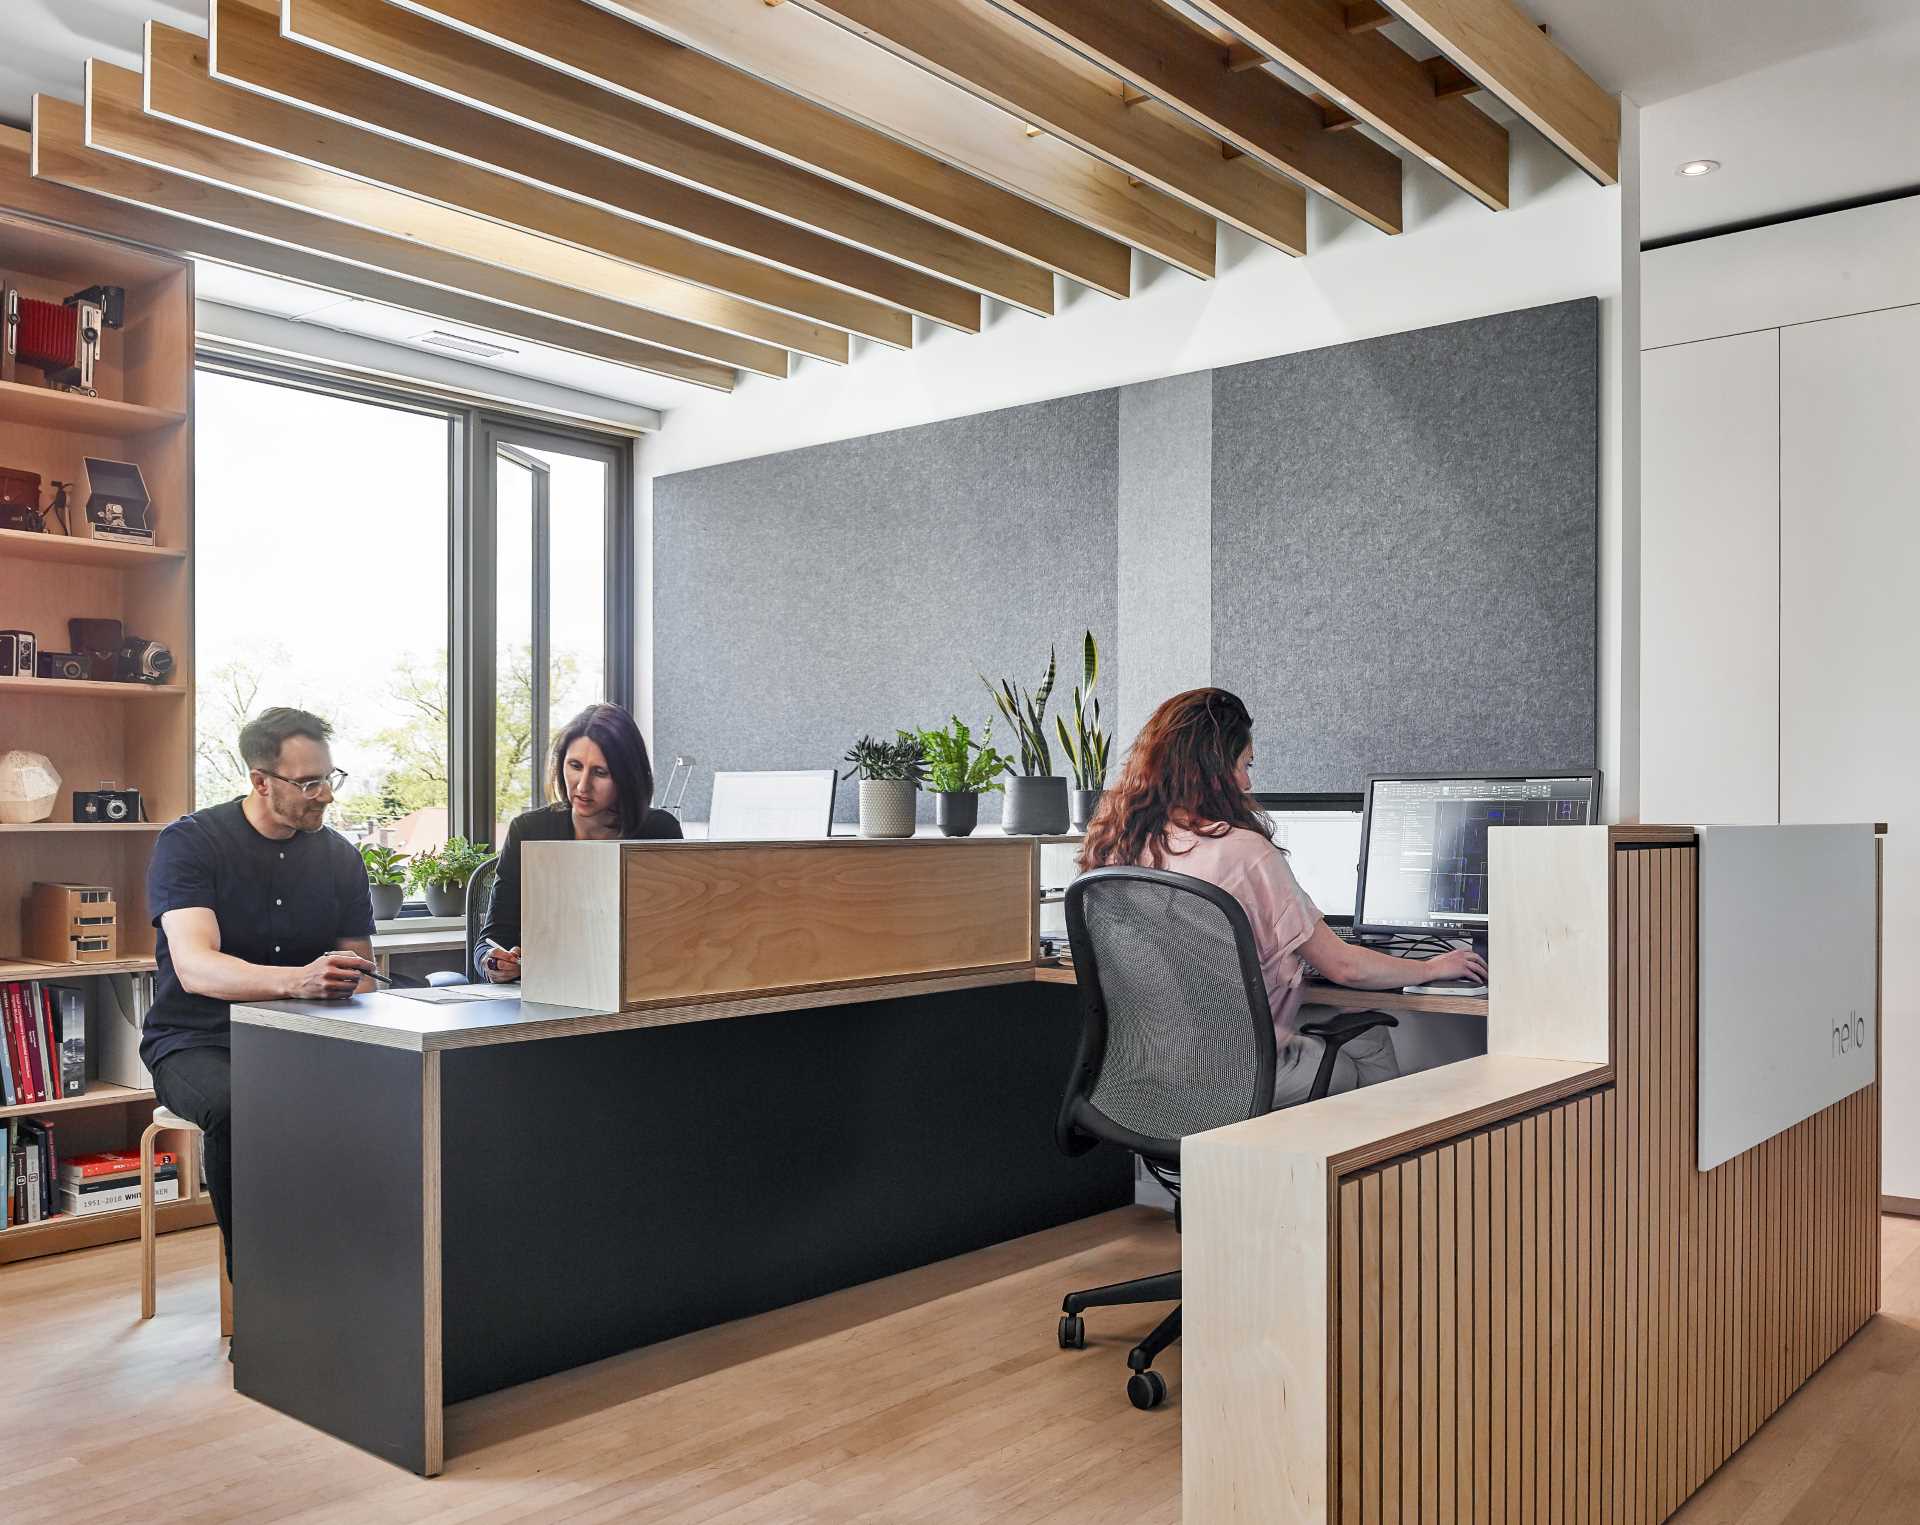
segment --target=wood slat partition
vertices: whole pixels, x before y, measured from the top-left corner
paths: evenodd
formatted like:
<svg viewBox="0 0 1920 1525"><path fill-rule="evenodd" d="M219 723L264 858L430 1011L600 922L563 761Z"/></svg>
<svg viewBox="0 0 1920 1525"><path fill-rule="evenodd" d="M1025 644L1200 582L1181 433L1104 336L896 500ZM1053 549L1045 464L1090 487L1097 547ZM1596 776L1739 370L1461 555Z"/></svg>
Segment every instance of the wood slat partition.
<svg viewBox="0 0 1920 1525"><path fill-rule="evenodd" d="M1331 1519L1363 1525L1378 1521L1651 1522L1669 1517L1878 1307L1879 1086L1869 1087L1706 1174L1696 1171L1696 856L1692 847L1625 845L1614 850L1614 1083L1336 1179L1330 1416Z"/></svg>

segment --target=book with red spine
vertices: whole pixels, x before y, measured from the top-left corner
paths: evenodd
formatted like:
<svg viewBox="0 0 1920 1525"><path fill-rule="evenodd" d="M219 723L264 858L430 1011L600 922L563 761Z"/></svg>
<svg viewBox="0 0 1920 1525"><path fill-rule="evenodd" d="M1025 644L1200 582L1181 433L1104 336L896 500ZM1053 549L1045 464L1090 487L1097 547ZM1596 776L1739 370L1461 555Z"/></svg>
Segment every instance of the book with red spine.
<svg viewBox="0 0 1920 1525"><path fill-rule="evenodd" d="M38 1104L49 1099L46 1072L35 1024L28 1009L26 986L16 983L14 987L14 1000L15 1018L33 1075L34 1093L32 1100Z"/></svg>
<svg viewBox="0 0 1920 1525"><path fill-rule="evenodd" d="M35 982L30 986L29 998L47 1062L48 1100L60 1100L65 1094L61 1072L61 1051L58 1016L51 999L50 991L41 983Z"/></svg>
<svg viewBox="0 0 1920 1525"><path fill-rule="evenodd" d="M34 1072L26 1045L16 981L0 987L0 1017L4 1018L6 1037L14 1053L18 1102L31 1105L41 1099L37 1093Z"/></svg>
<svg viewBox="0 0 1920 1525"><path fill-rule="evenodd" d="M102 1177L129 1174L137 1176L141 1164L138 1150L126 1149L93 1152L69 1156L62 1162L61 1180L70 1183ZM156 1150L154 1156L155 1169L178 1164L178 1156L174 1151Z"/></svg>

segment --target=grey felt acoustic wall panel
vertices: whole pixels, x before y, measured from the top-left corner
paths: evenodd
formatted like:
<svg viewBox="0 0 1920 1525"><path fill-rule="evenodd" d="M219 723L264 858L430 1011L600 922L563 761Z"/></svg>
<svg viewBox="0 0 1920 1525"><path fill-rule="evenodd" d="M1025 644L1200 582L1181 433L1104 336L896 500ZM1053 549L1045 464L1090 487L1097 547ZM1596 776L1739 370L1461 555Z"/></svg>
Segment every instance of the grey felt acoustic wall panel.
<svg viewBox="0 0 1920 1525"><path fill-rule="evenodd" d="M1353 789L1371 772L1591 764L1596 756L1598 460L1598 302L1585 299L1235 366L1214 372L1212 495L1214 681L1241 694L1257 718L1255 786L1287 790Z"/></svg>
<svg viewBox="0 0 1920 1525"><path fill-rule="evenodd" d="M654 738L661 778L676 753L699 759L684 818L706 819L713 770L837 767L851 740L865 732L889 737L896 726L938 724L953 710L977 729L994 713L978 674L1037 682L1051 642L1059 645L1067 695L1081 631L1091 626L1102 645L1107 708L1116 692L1118 393L1109 390L661 477L655 481ZM836 817L855 818L855 790L843 784ZM998 805L983 801L982 821L998 820ZM1003 723L994 740L1011 751Z"/></svg>

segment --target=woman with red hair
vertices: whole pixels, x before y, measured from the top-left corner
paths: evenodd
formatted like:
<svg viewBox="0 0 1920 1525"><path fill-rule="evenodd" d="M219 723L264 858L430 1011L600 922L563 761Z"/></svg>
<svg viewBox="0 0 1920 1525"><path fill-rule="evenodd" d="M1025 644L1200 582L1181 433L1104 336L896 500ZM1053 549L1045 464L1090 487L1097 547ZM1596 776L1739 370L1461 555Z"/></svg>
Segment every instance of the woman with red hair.
<svg viewBox="0 0 1920 1525"><path fill-rule="evenodd" d="M1335 935L1292 874L1284 850L1272 842L1272 828L1251 797L1252 719L1241 700L1223 689L1203 688L1179 694L1159 705L1134 742L1118 783L1107 790L1085 836L1081 867L1144 866L1198 877L1230 891L1249 914L1279 1045L1274 1108L1304 1101L1325 1047L1320 1039L1297 1034L1305 962L1339 985L1363 989L1397 989L1409 983L1409 962L1349 943ZM1347 1043L1336 1060L1331 1090L1338 1092L1392 1078L1399 1073L1389 1031L1382 1027ZM1418 982L1465 977L1484 981L1487 966L1473 949L1460 949L1419 963Z"/></svg>

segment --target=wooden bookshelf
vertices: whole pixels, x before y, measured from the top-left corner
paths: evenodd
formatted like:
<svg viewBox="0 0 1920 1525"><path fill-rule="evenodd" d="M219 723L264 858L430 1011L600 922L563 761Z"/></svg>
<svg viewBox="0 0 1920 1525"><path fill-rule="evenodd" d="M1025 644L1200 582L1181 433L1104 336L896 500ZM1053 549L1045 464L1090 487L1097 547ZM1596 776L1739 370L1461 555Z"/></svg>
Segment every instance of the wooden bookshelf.
<svg viewBox="0 0 1920 1525"><path fill-rule="evenodd" d="M0 825L0 980L55 980L71 983L153 970L154 939L145 892L146 867L160 829L193 807L194 736L192 425L194 334L192 268L186 261L11 212L10 184L0 180L0 269L30 297L55 301L96 282L125 287L126 326L105 332L93 397L47 389L30 368L0 387L0 465L39 474L43 506L52 500L52 481L81 483L83 458L98 457L138 464L152 500L156 538L152 546L95 541L88 536L81 491L70 492L69 535L0 530L0 626L32 630L42 651L71 650L68 621L75 617L118 618L129 638L158 640L174 654L174 670L164 685L20 678L0 678L0 748L42 752L61 776L60 794L44 822ZM118 959L99 963L48 964L23 957L21 905L36 881L99 883L113 888L118 908ZM136 1146L154 1106L153 1093L96 1078L98 1032L89 1031L89 1089L81 1098L0 1108L0 1122L40 1115L55 1123L61 1154ZM0 1231L0 1263L138 1236L140 1214L135 1210L82 1218L64 1216ZM114 826L72 823L72 794L109 784L140 789L149 821ZM203 1195L160 1208L164 1230L211 1221Z"/></svg>
<svg viewBox="0 0 1920 1525"><path fill-rule="evenodd" d="M0 1119L19 1116L39 1116L106 1106L125 1105L140 1102L152 1102L156 1097L151 1089L139 1089L98 1081L90 1081L86 1093L81 1096L48 1102L0 1106Z"/></svg>
<svg viewBox="0 0 1920 1525"><path fill-rule="evenodd" d="M69 536L53 532L43 533L0 529L0 557L65 563L103 568L129 569L184 562L187 553L183 548L145 546L93 540L82 535Z"/></svg>

